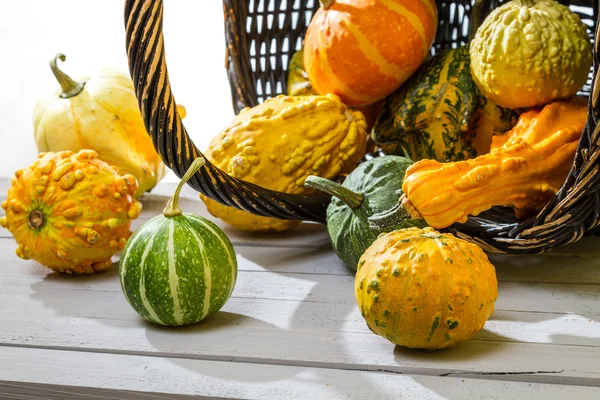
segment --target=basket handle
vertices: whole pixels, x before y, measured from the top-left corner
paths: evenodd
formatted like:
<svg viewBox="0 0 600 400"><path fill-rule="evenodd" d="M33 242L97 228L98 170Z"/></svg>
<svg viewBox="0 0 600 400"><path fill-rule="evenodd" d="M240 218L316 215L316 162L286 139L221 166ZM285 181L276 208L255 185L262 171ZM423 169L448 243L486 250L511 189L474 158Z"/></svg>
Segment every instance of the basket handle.
<svg viewBox="0 0 600 400"><path fill-rule="evenodd" d="M125 0L125 19L127 54L130 72L144 123L156 149L167 166L173 170L180 179L196 158L202 155L189 136L178 112L170 84L166 62L163 32L163 0ZM212 164L207 158L205 165L187 182L191 187L217 202L250 212L257 215L288 220L301 220L325 223L325 209L330 201L330 196L322 194L301 195L285 193L266 189L251 183L232 177Z"/></svg>

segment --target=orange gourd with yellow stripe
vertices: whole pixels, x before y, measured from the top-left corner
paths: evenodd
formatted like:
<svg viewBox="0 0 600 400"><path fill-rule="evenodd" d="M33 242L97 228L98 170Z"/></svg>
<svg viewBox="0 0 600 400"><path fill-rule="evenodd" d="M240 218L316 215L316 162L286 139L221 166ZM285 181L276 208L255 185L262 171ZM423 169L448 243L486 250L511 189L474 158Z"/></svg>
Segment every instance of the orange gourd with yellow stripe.
<svg viewBox="0 0 600 400"><path fill-rule="evenodd" d="M387 96L404 83L416 70L429 52L435 36L438 21L435 0L321 0L321 7L314 16L307 30L304 45L304 62L311 85L320 94L332 93L340 97L344 103L354 106L370 104Z"/></svg>

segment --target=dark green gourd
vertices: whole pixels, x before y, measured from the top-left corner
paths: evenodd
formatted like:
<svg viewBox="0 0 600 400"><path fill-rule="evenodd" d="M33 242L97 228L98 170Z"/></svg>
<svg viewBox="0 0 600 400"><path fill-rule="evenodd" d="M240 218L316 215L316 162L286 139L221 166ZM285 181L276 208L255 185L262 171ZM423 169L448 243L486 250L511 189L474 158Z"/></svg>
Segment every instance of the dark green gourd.
<svg viewBox="0 0 600 400"><path fill-rule="evenodd" d="M332 195L333 199L327 209L327 226L331 242L335 252L344 262L347 266L355 270L360 257L364 252L377 238L381 234L408 227L417 227L422 228L426 226L423 219L412 219L399 202L402 192L401 188L406 170L413 162L403 157L390 155L375 158L361 164L350 174L346 178L342 185L316 176L310 176L305 180L306 185L320 190Z"/></svg>

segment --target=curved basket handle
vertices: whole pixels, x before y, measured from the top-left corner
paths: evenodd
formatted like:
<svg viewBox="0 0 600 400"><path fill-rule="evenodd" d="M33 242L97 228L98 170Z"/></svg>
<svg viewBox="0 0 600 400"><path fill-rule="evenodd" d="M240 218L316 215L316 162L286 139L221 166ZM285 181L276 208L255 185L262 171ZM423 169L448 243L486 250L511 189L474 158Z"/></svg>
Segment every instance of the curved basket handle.
<svg viewBox="0 0 600 400"><path fill-rule="evenodd" d="M125 20L127 53L130 72L141 112L147 131L152 138L154 146L167 166L173 170L180 179L196 157L203 155L189 137L177 110L175 99L171 90L166 63L162 25L163 19L163 0L125 0ZM208 161L188 183L193 188L206 196L223 204L245 210L257 215L290 220L304 220L324 223L325 219L325 210L330 200L329 196L323 194L305 195L296 195L265 189L254 184L231 177Z"/></svg>

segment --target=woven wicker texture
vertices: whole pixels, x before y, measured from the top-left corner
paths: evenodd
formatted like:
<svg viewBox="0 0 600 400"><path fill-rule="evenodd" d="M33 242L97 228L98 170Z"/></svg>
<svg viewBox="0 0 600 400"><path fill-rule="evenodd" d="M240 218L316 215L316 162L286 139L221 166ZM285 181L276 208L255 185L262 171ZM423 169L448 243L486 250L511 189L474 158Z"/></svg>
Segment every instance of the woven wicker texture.
<svg viewBox="0 0 600 400"><path fill-rule="evenodd" d="M599 174L600 167L598 145L600 138L599 111L600 80L589 81L582 93L590 94L588 121L581 139L573 168L563 188L539 215L519 223L510 209L497 207L470 219L465 225L453 225L449 230L461 237L479 244L487 251L510 253L538 253L555 246L575 241L600 223ZM318 3L314 0L224 0L225 26L227 49L227 67L235 112L247 106L253 106L276 94L285 93L289 57L299 48L307 26ZM157 150L165 162L180 178L193 160L201 154L190 139L179 117L169 83L164 50L162 26L163 0L126 0L125 21L127 36L127 51L131 73L145 124ZM272 191L232 178L208 162L188 183L195 189L217 201L264 216L324 222L324 214L329 198L321 195L301 196ZM437 1L440 23L432 53L439 49L464 44L468 33L468 18L472 1L458 0L453 2ZM590 35L598 37L596 25L598 2L575 0L564 4L571 4L589 28ZM502 1L492 0L484 3L484 16ZM594 46L594 68L600 65L598 39Z"/></svg>
<svg viewBox="0 0 600 400"><path fill-rule="evenodd" d="M224 0L225 28L227 43L227 66L232 93L233 105L236 114L245 107L252 107L272 96L286 92L288 59L301 47L303 37L314 12L319 6L319 0ZM434 45L431 50L432 55L441 49L466 44L469 28L469 16L473 0L457 0L455 1L438 1L439 24ZM576 4L574 10L588 27L590 36L593 37L598 4L589 0L561 1L562 5ZM483 3L483 17L487 16L491 10L507 1L489 0ZM581 92L588 94L591 81L591 72L590 81Z"/></svg>

